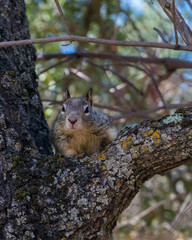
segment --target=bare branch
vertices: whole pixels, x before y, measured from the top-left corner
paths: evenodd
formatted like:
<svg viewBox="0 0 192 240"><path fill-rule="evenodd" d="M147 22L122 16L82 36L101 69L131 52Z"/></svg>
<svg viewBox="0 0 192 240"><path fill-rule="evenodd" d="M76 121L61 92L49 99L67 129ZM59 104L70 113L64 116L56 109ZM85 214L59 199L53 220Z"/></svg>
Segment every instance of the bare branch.
<svg viewBox="0 0 192 240"><path fill-rule="evenodd" d="M155 79L152 73L150 76L153 83L155 87L157 92L158 92L160 98L165 108L166 108L166 104L162 94Z"/></svg>
<svg viewBox="0 0 192 240"><path fill-rule="evenodd" d="M186 197L184 201L179 210L179 211L175 217L175 218L171 225L174 227L175 227L180 223L182 219L186 214L187 213L189 213L192 208L191 196L190 192Z"/></svg>
<svg viewBox="0 0 192 240"><path fill-rule="evenodd" d="M186 0L188 3L191 9L192 9L192 4L190 0Z"/></svg>
<svg viewBox="0 0 192 240"><path fill-rule="evenodd" d="M192 106L192 102L187 102L189 103L178 104L174 104L166 105L166 107L164 106L159 107L151 109L149 109L141 111L134 112L130 112L126 114L124 114L119 117L113 117L114 120L127 119L125 120L130 119L132 119L138 117L136 118L141 118L145 117L144 118L149 115L153 113L155 113L161 110L165 111L163 113L168 113L170 109L176 109L182 107L182 108L185 107L190 107ZM161 114L162 115L162 111Z"/></svg>
<svg viewBox="0 0 192 240"><path fill-rule="evenodd" d="M153 30L155 30L159 35L165 44L169 44L169 43L165 38L163 34L158 28L154 27Z"/></svg>
<svg viewBox="0 0 192 240"><path fill-rule="evenodd" d="M68 56L67 58L62 61L57 62L57 63L50 66L46 68L40 72L39 72L38 76L44 73L45 72L49 71L51 69L63 64L70 61L75 57L71 56Z"/></svg>
<svg viewBox="0 0 192 240"><path fill-rule="evenodd" d="M146 67L144 68L146 69L145 72L151 79L153 84L154 85L157 92L158 93L161 100L164 106L165 108L166 106L166 104L162 95L161 91L159 90L158 83L157 83L155 78L151 70Z"/></svg>
<svg viewBox="0 0 192 240"><path fill-rule="evenodd" d="M152 42L129 41L125 41L111 40L95 38L86 37L70 35L70 36L59 37L45 38L35 39L31 39L12 41L0 42L0 47L18 46L21 45L38 44L42 43L59 42L65 41L78 42L86 42L93 43L110 45L123 46L142 47L162 48L175 50L192 51L192 47L188 46L180 45L179 49L175 49L175 45L173 44L168 44Z"/></svg>
<svg viewBox="0 0 192 240"><path fill-rule="evenodd" d="M80 78L81 78L88 82L91 82L92 80L89 76L85 74L81 71L77 70L79 69L73 68L68 68L69 71Z"/></svg>
<svg viewBox="0 0 192 240"><path fill-rule="evenodd" d="M96 64L91 61L87 61L89 64L93 66L101 69L105 71L108 71L112 73L116 76L123 82L130 86L131 87L138 93L141 95L143 95L143 92L137 88L136 88L134 84L125 77L120 74L117 72L109 68L107 68L103 66Z"/></svg>
<svg viewBox="0 0 192 240"><path fill-rule="evenodd" d="M166 200L161 200L163 201L160 201L154 204L150 207L143 211L138 214L130 219L127 220L119 224L115 227L114 231L116 231L121 228L129 225L134 225L140 221L138 220L140 220L147 215L156 209L160 207L166 203Z"/></svg>
<svg viewBox="0 0 192 240"><path fill-rule="evenodd" d="M67 33L69 35L71 35L71 33L69 29L66 21L62 10L60 5L58 1L59 0L55 0L55 3L57 7L63 22Z"/></svg>
<svg viewBox="0 0 192 240"><path fill-rule="evenodd" d="M49 60L54 58L59 59L68 56L74 56L77 58L94 58L112 60L126 61L128 62L139 63L158 64L158 65L161 64L165 65L167 69L177 69L184 68L188 69L189 67L191 70L192 66L192 62L178 59L170 58L164 58L148 57L148 58L129 56L125 56L112 54L94 53L87 52L83 52L81 53L65 54L59 53L39 54L37 60L40 61L45 60Z"/></svg>
<svg viewBox="0 0 192 240"><path fill-rule="evenodd" d="M175 0L172 0L173 8L173 22L175 35L176 47L177 50L179 48L178 41L177 29L176 20L175 4Z"/></svg>
<svg viewBox="0 0 192 240"><path fill-rule="evenodd" d="M188 46L192 46L192 33L189 27L180 13L177 9L176 7L175 9L175 23L179 32L182 37L184 41ZM158 1L161 6L163 10L173 23L174 23L173 5L174 4L170 2L172 1L161 0L158 0Z"/></svg>

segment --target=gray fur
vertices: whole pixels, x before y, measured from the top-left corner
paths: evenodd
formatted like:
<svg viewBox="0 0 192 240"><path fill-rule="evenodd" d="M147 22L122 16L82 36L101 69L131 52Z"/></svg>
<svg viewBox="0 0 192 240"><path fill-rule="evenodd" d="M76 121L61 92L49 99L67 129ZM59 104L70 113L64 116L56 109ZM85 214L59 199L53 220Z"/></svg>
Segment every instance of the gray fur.
<svg viewBox="0 0 192 240"><path fill-rule="evenodd" d="M80 154L84 153L91 154L95 152L99 152L104 146L113 140L116 136L116 131L112 124L112 119L106 114L99 110L96 110L91 107L92 101L92 95L90 102L88 98L74 97L69 97L64 103L64 112L62 111L58 114L57 118L53 126L51 133L52 142L55 148L56 152L66 156ZM87 109L90 112L85 113Z"/></svg>

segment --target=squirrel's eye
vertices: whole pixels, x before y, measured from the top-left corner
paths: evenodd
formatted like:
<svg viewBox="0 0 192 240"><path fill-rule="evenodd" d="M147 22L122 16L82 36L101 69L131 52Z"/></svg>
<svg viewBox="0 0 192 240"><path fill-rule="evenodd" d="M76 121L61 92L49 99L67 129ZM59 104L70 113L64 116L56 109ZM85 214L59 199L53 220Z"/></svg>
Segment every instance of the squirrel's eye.
<svg viewBox="0 0 192 240"><path fill-rule="evenodd" d="M66 111L64 104L62 107L62 111L65 112L65 109Z"/></svg>
<svg viewBox="0 0 192 240"><path fill-rule="evenodd" d="M86 106L85 111L84 109L84 113L89 113L90 111L89 110L89 106Z"/></svg>

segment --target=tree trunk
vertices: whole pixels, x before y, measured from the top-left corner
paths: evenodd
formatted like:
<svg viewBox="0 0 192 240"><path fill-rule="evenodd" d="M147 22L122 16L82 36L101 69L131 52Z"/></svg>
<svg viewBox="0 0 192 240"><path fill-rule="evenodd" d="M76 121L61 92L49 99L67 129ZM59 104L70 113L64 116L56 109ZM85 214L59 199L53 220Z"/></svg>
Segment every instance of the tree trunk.
<svg viewBox="0 0 192 240"><path fill-rule="evenodd" d="M77 240L96 239L104 240L109 239L119 214L129 205L143 183L156 174L161 173L187 162L191 161L192 147L192 110L183 110L170 117L165 118L158 121L145 121L133 128L124 128L119 134L118 138L101 152L90 156L81 156L74 158L61 158L51 155L51 149L48 137L48 130L37 88L35 69L35 49L31 46L27 45L18 47L0 48L0 55L0 192L0 239L21 240L36 239L40 240L67 239ZM16 40L29 38L28 25L26 18L23 0L12 1L6 0L1 0L0 36L2 41Z"/></svg>
<svg viewBox="0 0 192 240"><path fill-rule="evenodd" d="M0 231L0 239L22 239L21 235L16 235L14 226L11 225L15 218L10 217L8 214L15 215L11 213L13 209L14 201L13 195L16 187L11 170L13 168L14 162L22 154L27 154L32 156L51 153L51 148L48 139L48 127L44 117L42 106L37 88L35 65L36 54L33 46L27 45L29 46L0 48L0 213L0 222L1 226ZM0 0L0 41L5 41L26 39L30 38L25 11L25 5L23 0L12 1L10 0ZM15 238L9 236L9 228Z"/></svg>

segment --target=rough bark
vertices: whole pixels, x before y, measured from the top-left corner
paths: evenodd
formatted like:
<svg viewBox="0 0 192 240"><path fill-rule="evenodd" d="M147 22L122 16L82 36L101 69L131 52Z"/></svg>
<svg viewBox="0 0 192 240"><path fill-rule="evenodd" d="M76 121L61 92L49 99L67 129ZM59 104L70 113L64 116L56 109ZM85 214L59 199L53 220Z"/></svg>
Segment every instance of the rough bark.
<svg viewBox="0 0 192 240"><path fill-rule="evenodd" d="M94 239L109 239L116 222L118 216L130 203L139 190L142 184L156 174L162 173L181 164L191 161L192 129L192 109L180 111L173 116L167 117L158 121L145 121L133 128L124 128L114 142L109 145L100 153L89 156L81 156L74 158L61 158L50 155L51 150L48 138L48 128L45 121L37 87L34 62L35 58L35 52L32 46L0 48L0 176L0 240L21 240L36 239L40 240L67 239L79 240ZM0 7L1 14L0 23L0 41L19 39L24 39L29 37L28 27L23 0L14 1L0 0Z"/></svg>
<svg viewBox="0 0 192 240"><path fill-rule="evenodd" d="M34 156L42 153L47 154L51 152L51 148L48 139L48 127L44 118L42 106L37 89L37 85L35 69L35 50L31 45L23 47L15 47L1 48L0 51L0 213L0 230L0 239L4 239L6 238L2 231L4 231L8 223L7 220L9 219L7 207L13 205L13 200L12 195L14 191L14 179L12 179L10 171L13 164L13 159L21 153L25 154L29 153ZM26 19L25 10L25 5L23 0L14 1L4 0L0 0L0 41L4 41L24 39L28 39L29 37L28 23Z"/></svg>
<svg viewBox="0 0 192 240"><path fill-rule="evenodd" d="M142 184L156 174L161 174L170 169L185 163L191 161L192 147L192 109L187 110L179 110L176 114L157 121L145 121L133 128L125 128L120 132L119 137L104 150L100 153L89 156L82 156L74 158L60 158L55 156L30 158L21 155L13 158L12 168L3 176L4 183L12 177L13 181L12 192L10 204L6 206L6 212L3 219L1 239L83 239L109 239L117 219L119 215L130 203L139 190Z"/></svg>

